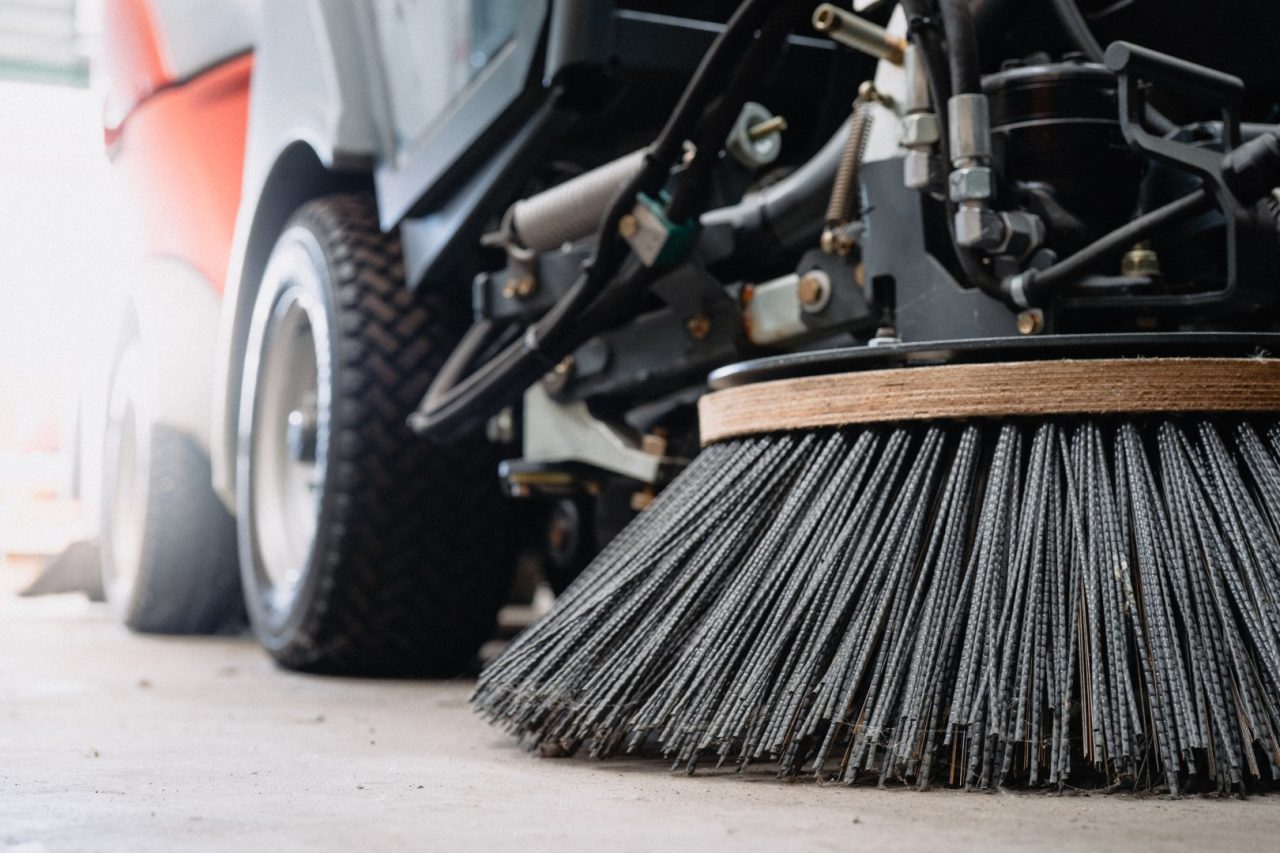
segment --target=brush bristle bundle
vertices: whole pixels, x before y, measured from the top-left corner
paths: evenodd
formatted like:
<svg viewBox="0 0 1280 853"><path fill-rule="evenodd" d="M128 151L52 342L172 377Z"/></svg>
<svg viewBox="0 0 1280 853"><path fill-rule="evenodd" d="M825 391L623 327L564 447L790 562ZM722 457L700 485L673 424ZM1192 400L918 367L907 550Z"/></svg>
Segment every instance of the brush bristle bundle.
<svg viewBox="0 0 1280 853"><path fill-rule="evenodd" d="M552 610L485 670L472 700L481 713L536 745L549 742L598 755L653 748L691 771L699 761L776 763L782 773L927 785L1130 785L1153 788L1243 790L1280 774L1280 430L1245 420L1189 418L1143 420L1112 418L840 429L753 437L713 445L602 553Z"/></svg>

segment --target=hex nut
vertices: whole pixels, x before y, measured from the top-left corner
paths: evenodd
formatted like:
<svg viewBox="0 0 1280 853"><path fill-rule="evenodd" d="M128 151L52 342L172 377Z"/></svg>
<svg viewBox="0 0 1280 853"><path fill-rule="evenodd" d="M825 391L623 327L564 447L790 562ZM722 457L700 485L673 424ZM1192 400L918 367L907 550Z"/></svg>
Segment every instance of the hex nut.
<svg viewBox="0 0 1280 853"><path fill-rule="evenodd" d="M797 284L797 297L801 305L802 310L808 313L816 313L825 309L830 300L831 292L831 284L829 276L821 270L813 270L802 276Z"/></svg>
<svg viewBox="0 0 1280 853"><path fill-rule="evenodd" d="M1033 252L1043 244L1045 237L1045 227L1043 221L1037 215L1021 211L1001 212L997 217L999 226L987 237L988 243L983 246L989 251L1012 255L1019 258L1025 257Z"/></svg>
<svg viewBox="0 0 1280 853"><path fill-rule="evenodd" d="M1121 274L1127 276L1159 276L1160 268L1158 255L1144 242L1136 245L1123 256L1121 262Z"/></svg>
<svg viewBox="0 0 1280 853"><path fill-rule="evenodd" d="M901 143L904 147L929 146L937 142L941 136L937 116L933 113L914 113L904 117L901 138Z"/></svg>
<svg viewBox="0 0 1280 853"><path fill-rule="evenodd" d="M949 176L949 196L951 201L957 202L991 199L994 193L993 171L988 167L982 166L975 166L953 170Z"/></svg>

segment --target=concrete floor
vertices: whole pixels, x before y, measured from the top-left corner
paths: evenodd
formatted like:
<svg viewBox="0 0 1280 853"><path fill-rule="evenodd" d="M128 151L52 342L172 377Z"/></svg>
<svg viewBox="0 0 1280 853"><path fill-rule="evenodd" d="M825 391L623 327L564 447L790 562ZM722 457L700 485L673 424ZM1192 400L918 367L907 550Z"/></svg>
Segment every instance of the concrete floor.
<svg viewBox="0 0 1280 853"><path fill-rule="evenodd" d="M104 609L72 596L21 601L0 593L0 851L261 849L268 850L432 849L583 850L1001 849L1280 849L1280 796L1239 800L1136 798L890 791L780 782L767 775L671 775L661 763L535 759L472 716L466 705L469 683L378 682L301 677L277 670L247 639L182 640L133 637L113 625Z"/></svg>

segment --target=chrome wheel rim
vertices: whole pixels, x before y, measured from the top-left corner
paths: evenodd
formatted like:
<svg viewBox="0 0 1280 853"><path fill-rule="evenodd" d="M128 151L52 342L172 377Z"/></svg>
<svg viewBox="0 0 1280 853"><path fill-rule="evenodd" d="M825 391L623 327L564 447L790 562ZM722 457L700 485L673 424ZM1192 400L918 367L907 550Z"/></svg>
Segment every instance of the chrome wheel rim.
<svg viewBox="0 0 1280 853"><path fill-rule="evenodd" d="M241 445L247 452L248 504L242 511L246 512L255 573L265 609L281 619L290 612L312 558L326 480L330 421L329 330L319 275L309 248L301 237L284 245L268 266L252 324L246 375L256 377L241 426Z"/></svg>

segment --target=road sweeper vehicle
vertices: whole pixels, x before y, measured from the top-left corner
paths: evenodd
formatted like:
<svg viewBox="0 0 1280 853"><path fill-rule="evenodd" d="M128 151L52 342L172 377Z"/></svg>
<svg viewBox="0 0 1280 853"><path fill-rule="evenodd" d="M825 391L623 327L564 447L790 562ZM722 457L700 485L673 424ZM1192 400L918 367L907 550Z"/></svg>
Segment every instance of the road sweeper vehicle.
<svg viewBox="0 0 1280 853"><path fill-rule="evenodd" d="M137 221L139 256L126 270L111 271L104 279L119 284L124 304L120 318L104 318L111 341L90 392L82 396L77 479L89 537L68 551L62 565L86 564L101 571L102 585L117 617L134 630L175 633L211 632L244 625L232 518L213 492L209 459L214 354L243 166L257 0L231 0L197 10L188 0L107 0L102 5L101 46L93 74L104 96L104 144L123 200L122 215Z"/></svg>
<svg viewBox="0 0 1280 853"><path fill-rule="evenodd" d="M340 3L265 4L254 75L243 191L224 303L210 446L214 484L235 514L244 598L256 636L286 667L335 672L456 672L489 632L518 553L536 558L562 593L552 611L484 670L474 700L480 712L535 745L607 755L629 749L660 752L693 770L700 762L773 763L783 772L928 785L1088 785L1245 791L1274 777L1280 750L1280 366L1274 361L1280 226L1280 71L1272 59L1280 12L1242 3L1208 12L1198 4L916 0L857 3L496 0Z"/></svg>

